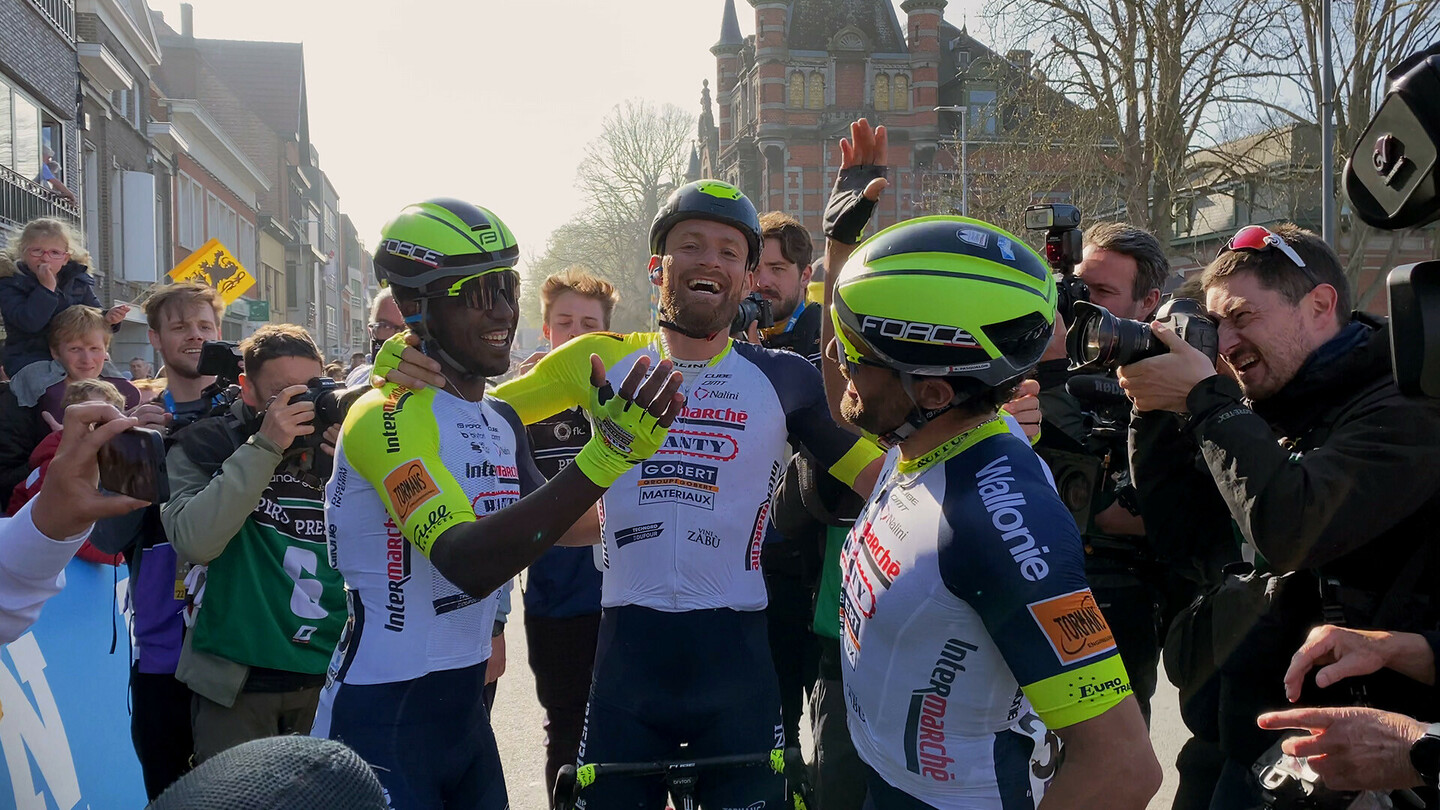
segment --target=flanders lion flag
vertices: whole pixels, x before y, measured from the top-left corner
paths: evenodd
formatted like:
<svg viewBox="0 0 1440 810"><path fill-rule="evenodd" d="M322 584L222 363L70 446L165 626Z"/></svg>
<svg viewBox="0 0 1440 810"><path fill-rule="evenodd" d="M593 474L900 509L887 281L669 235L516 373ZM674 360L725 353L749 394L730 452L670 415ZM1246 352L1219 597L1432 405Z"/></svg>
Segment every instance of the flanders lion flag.
<svg viewBox="0 0 1440 810"><path fill-rule="evenodd" d="M218 239L212 239L190 255L167 274L175 282L195 281L216 288L227 306L235 301L257 282L233 256Z"/></svg>

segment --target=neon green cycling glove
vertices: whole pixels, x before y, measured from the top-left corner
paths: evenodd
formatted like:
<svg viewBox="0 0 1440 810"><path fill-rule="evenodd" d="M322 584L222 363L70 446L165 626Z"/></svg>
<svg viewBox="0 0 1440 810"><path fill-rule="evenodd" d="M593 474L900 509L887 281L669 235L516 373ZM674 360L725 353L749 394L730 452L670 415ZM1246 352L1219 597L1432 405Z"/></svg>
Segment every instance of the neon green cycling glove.
<svg viewBox="0 0 1440 810"><path fill-rule="evenodd" d="M591 481L602 487L608 488L636 464L657 452L668 433L668 428L661 426L658 419L641 406L617 396L608 382L601 389L592 388L590 402L587 406L587 415L592 426L592 436L576 457L574 462Z"/></svg>

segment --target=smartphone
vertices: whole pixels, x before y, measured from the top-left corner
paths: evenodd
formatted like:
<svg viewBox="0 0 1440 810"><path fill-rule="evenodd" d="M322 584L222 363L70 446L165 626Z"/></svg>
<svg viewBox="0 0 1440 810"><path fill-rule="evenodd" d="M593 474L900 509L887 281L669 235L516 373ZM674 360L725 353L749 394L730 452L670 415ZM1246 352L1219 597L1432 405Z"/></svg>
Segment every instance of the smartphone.
<svg viewBox="0 0 1440 810"><path fill-rule="evenodd" d="M131 428L116 436L103 446L98 455L101 487L107 491L128 496L154 504L164 503L171 496L165 462L164 440L159 432L144 428Z"/></svg>

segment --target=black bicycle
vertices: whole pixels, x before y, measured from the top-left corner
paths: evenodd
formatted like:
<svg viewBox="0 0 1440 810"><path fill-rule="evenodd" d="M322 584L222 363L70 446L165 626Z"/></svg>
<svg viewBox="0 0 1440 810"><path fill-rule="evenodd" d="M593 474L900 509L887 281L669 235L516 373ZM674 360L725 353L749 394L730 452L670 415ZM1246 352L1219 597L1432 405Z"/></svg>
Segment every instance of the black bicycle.
<svg viewBox="0 0 1440 810"><path fill-rule="evenodd" d="M666 787L676 810L696 810L694 795L697 786L707 774L713 776L713 772L746 767L768 767L785 777L792 810L807 810L809 806L810 788L800 750L794 747L753 754L635 763L598 763L579 766L563 765L557 775L554 797L555 810L573 810L581 791L606 776L664 776Z"/></svg>

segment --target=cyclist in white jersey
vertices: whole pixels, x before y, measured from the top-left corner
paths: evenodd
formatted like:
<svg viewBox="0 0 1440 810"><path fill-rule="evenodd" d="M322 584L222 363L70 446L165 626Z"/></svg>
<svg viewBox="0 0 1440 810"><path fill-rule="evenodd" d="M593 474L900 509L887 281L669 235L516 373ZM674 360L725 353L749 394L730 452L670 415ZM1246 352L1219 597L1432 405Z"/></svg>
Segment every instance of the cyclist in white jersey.
<svg viewBox="0 0 1440 810"><path fill-rule="evenodd" d="M346 742L375 768L393 807L416 810L462 807L501 810L509 804L482 694L498 589L558 540L614 481L659 448L682 405L679 376L663 361L643 384L648 364L636 364L615 395L598 360L591 366L584 403L596 428L571 465L544 484L531 459L526 435L513 409L485 396L486 379L506 371L518 313L517 245L507 227L490 211L457 200L441 199L410 206L385 226L375 260L378 276L392 287L403 315L441 365L445 385L415 392L392 384L364 394L346 415L326 496L327 535L333 564L346 580L351 624L333 659L312 733Z"/></svg>
<svg viewBox="0 0 1440 810"><path fill-rule="evenodd" d="M831 307L829 368L845 386L836 404L846 419L891 444L883 473L842 551L841 663L851 737L868 772L869 800L877 809L926 807L1001 810L1020 808L1143 808L1159 786L1160 771L1112 635L1087 586L1079 532L1028 443L1014 436L997 413L1048 344L1056 314L1056 285L1045 262L1018 238L985 223L959 217L925 217L890 227L851 250L883 187L884 134L860 120L842 147L842 167L826 218L827 266L844 268L826 288Z"/></svg>
<svg viewBox="0 0 1440 810"><path fill-rule="evenodd" d="M788 439L807 448L833 476L866 494L879 468L879 449L836 425L827 410L821 376L802 356L730 341L727 331L759 261L761 234L756 209L737 188L717 181L701 181L678 188L660 209L651 229L652 279L661 286L661 331L628 335L594 333L576 338L543 358L529 373L494 390L528 424L573 406L582 395L588 357L598 355L614 376L637 364L671 357L685 377L687 403L660 452L619 482L601 503L606 567L602 587L603 612L581 757L582 762L649 761L679 757L702 757L765 752L782 744L779 693L766 634L760 552L770 495L783 471ZM780 806L783 781L757 768L698 786L702 807ZM587 808L664 807L664 785L660 778L618 778L599 782L580 795ZM406 355L417 364L398 369L405 341L391 340L376 359L376 373L423 374L424 358Z"/></svg>

